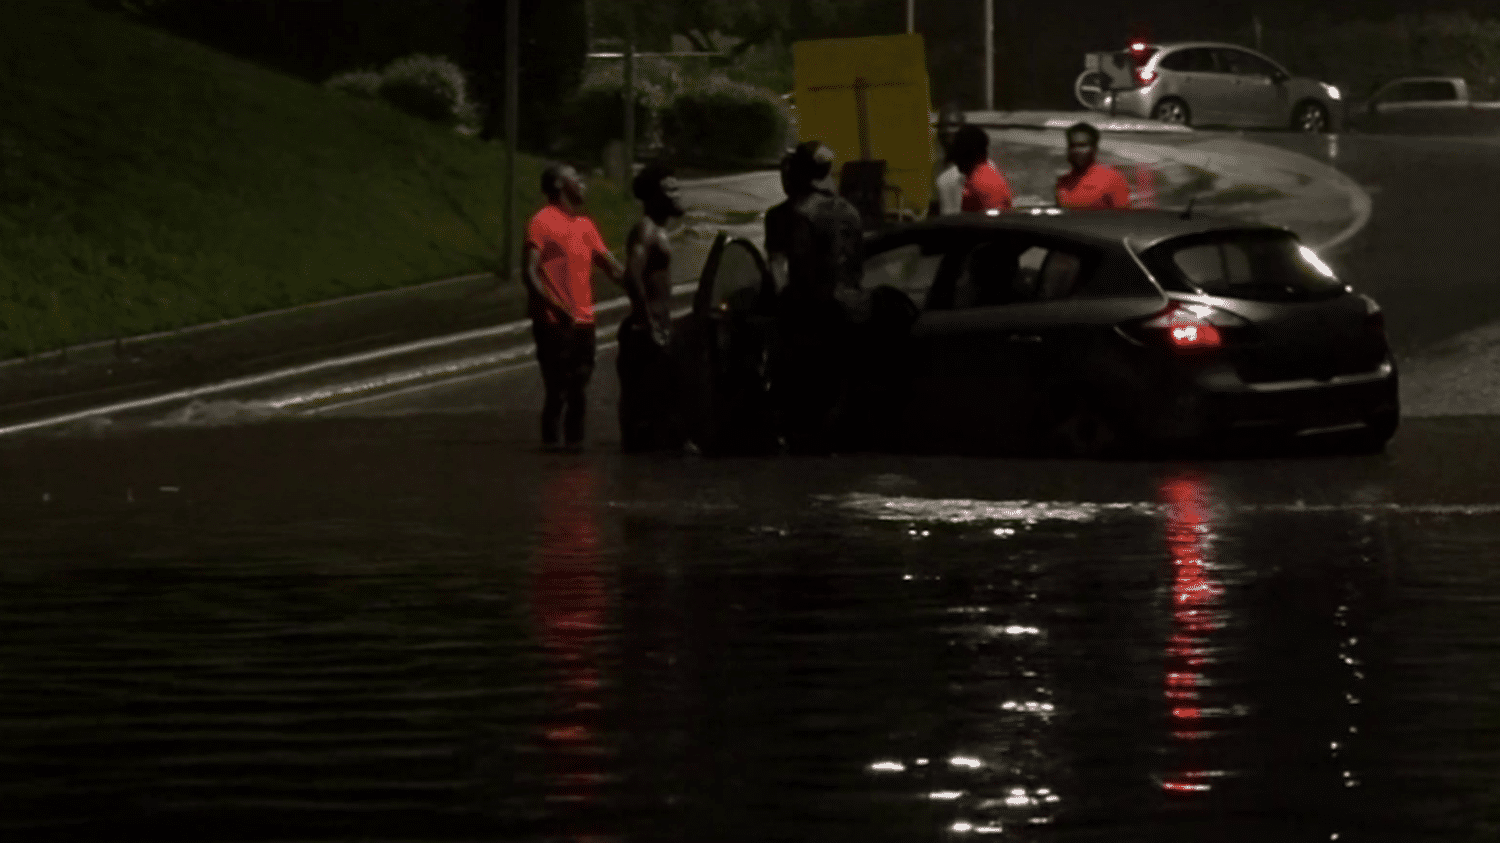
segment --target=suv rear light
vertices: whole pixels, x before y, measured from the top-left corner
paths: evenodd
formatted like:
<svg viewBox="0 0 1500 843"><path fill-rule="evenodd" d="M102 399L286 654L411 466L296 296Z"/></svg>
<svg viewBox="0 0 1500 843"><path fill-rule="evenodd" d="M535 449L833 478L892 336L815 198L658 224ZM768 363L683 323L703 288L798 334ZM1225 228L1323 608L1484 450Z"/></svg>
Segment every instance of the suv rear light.
<svg viewBox="0 0 1500 843"><path fill-rule="evenodd" d="M1136 325L1131 333L1140 339L1156 341L1178 351L1189 351L1215 349L1223 346L1226 331L1247 326L1248 322L1235 314L1211 306L1173 301L1160 313Z"/></svg>
<svg viewBox="0 0 1500 843"><path fill-rule="evenodd" d="M1136 42L1131 44L1128 52L1131 58L1134 71L1134 76L1138 83L1143 86L1151 83L1156 77L1154 66L1150 61L1155 51L1143 42Z"/></svg>

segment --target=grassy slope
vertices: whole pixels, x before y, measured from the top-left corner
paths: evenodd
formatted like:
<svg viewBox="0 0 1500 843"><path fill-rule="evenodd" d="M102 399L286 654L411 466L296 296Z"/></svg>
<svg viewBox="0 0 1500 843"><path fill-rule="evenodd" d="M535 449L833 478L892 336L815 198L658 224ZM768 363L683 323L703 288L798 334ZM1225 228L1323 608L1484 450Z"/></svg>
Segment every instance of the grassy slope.
<svg viewBox="0 0 1500 843"><path fill-rule="evenodd" d="M495 268L501 239L504 149L408 117L379 102L354 99L242 62L190 42L97 11L78 0L5 0L0 15L0 357L190 325L275 308ZM617 248L634 207L619 189L601 181L591 188L591 208L608 242ZM539 161L523 156L518 163L518 223L539 206Z"/></svg>

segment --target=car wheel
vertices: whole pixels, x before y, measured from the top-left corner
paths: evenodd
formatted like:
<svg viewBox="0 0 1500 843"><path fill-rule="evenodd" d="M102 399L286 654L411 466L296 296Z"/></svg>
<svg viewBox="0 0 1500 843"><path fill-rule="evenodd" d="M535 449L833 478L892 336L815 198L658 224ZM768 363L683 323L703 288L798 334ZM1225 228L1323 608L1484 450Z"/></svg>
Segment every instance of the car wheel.
<svg viewBox="0 0 1500 843"><path fill-rule="evenodd" d="M1323 133L1329 130L1329 118L1328 111L1322 104L1309 100L1298 104L1294 110L1291 125L1292 130L1308 133Z"/></svg>
<svg viewBox="0 0 1500 843"><path fill-rule="evenodd" d="M1153 107L1151 115L1153 119L1166 123L1186 126L1191 125L1191 114L1187 105L1183 100L1173 97L1169 97L1160 101Z"/></svg>

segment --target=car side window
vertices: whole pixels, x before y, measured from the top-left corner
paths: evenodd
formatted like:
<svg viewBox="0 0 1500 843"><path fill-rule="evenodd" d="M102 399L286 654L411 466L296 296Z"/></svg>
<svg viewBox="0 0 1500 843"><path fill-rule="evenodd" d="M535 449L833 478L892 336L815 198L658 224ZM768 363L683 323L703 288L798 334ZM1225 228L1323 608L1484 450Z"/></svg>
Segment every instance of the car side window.
<svg viewBox="0 0 1500 843"><path fill-rule="evenodd" d="M957 309L1003 305L1016 301L1022 293L1014 287L1017 276L1017 257L1013 245L1003 242L987 242L974 247L965 257L954 287L952 307Z"/></svg>
<svg viewBox="0 0 1500 843"><path fill-rule="evenodd" d="M1184 72L1215 72L1217 68L1212 50L1204 48L1189 48L1170 53L1161 60L1160 67L1168 70Z"/></svg>
<svg viewBox="0 0 1500 843"><path fill-rule="evenodd" d="M1440 80L1430 80L1413 84L1412 94L1408 99L1416 101L1431 102L1453 101L1457 99L1457 92L1453 83Z"/></svg>
<svg viewBox="0 0 1500 843"><path fill-rule="evenodd" d="M1413 83L1403 82L1390 86L1375 99L1380 102L1407 102L1415 99L1415 88Z"/></svg>
<svg viewBox="0 0 1500 843"><path fill-rule="evenodd" d="M1254 280L1249 257L1244 248L1236 244L1206 243L1181 249L1174 253L1172 258L1178 270L1192 283L1200 288L1220 288L1237 284L1250 283Z"/></svg>
<svg viewBox="0 0 1500 843"><path fill-rule="evenodd" d="M925 300L932 285L943 257L941 253L924 254L921 243L909 243L881 251L868 257L864 264L863 286L868 289L883 286L893 287L903 292L915 302L921 302Z"/></svg>
<svg viewBox="0 0 1500 843"><path fill-rule="evenodd" d="M1045 301L1063 299L1071 296L1081 276L1082 260L1078 255L1067 252L1054 250L1048 256L1041 269L1037 298Z"/></svg>
<svg viewBox="0 0 1500 843"><path fill-rule="evenodd" d="M1453 101L1458 98L1456 89L1452 83L1441 80L1415 80L1395 83L1375 98L1378 103L1400 103Z"/></svg>
<svg viewBox="0 0 1500 843"><path fill-rule="evenodd" d="M1220 58L1227 72L1237 75L1254 76L1262 76L1274 79L1279 73L1278 68L1258 56L1240 50L1224 49L1220 51Z"/></svg>

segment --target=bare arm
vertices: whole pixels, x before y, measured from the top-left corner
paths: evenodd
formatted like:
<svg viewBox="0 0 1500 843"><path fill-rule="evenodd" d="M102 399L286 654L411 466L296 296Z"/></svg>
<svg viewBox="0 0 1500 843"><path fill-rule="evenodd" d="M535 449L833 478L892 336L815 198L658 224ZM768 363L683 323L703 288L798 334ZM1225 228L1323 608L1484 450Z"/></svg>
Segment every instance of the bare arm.
<svg viewBox="0 0 1500 843"><path fill-rule="evenodd" d="M786 254L778 251L770 254L768 262L770 271L778 291L786 288L788 280L788 266L789 262Z"/></svg>
<svg viewBox="0 0 1500 843"><path fill-rule="evenodd" d="M572 319L566 307L552 295L546 285L541 282L541 267L540 252L528 241L523 248L523 267L522 278L528 289L546 303L561 317L565 324L570 323Z"/></svg>
<svg viewBox="0 0 1500 843"><path fill-rule="evenodd" d="M633 302L645 302L647 293L645 275L650 249L650 245L646 237L637 236L630 238L631 245L627 259L627 269L623 286Z"/></svg>
<svg viewBox="0 0 1500 843"><path fill-rule="evenodd" d="M612 282L622 287L626 287L627 283L625 269L612 253L605 251L596 251L594 258L594 264L599 267Z"/></svg>

